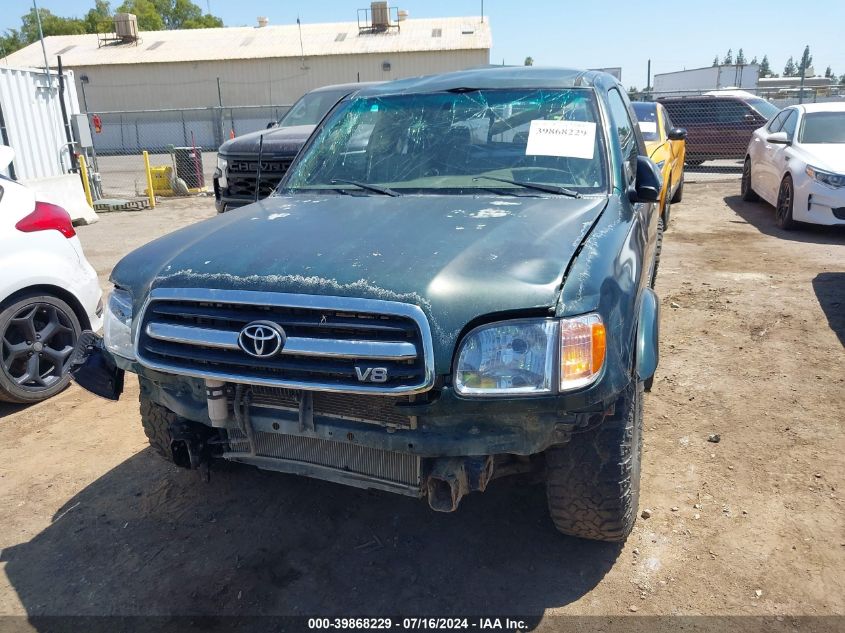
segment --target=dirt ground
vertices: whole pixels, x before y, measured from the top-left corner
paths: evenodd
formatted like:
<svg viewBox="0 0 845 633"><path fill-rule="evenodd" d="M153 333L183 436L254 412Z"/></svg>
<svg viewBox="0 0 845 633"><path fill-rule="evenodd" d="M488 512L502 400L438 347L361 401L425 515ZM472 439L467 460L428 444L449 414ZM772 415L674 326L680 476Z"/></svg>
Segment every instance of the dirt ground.
<svg viewBox="0 0 845 633"><path fill-rule="evenodd" d="M786 233L775 228L773 208L740 201L736 182L688 186L666 236L657 289L662 301L662 358L653 392L647 396L640 508L651 509L622 547L558 536L547 517L543 489L519 480L497 480L486 493L467 497L456 514L436 514L417 500L229 465L215 468L207 485L195 474L167 465L149 450L139 421L137 380L127 375L127 390L118 404L97 399L75 385L48 402L28 407L0 405L0 614L156 615L396 615L512 614L526 616L526 629L553 630L567 623L561 615L614 615L631 625L643 615L737 616L731 630L840 630L845 620L845 489L845 231L815 228ZM106 287L108 272L123 253L159 235L214 213L210 200L166 202L154 211L103 215L99 223L78 230L87 253ZM794 616L840 616L798 621Z"/></svg>

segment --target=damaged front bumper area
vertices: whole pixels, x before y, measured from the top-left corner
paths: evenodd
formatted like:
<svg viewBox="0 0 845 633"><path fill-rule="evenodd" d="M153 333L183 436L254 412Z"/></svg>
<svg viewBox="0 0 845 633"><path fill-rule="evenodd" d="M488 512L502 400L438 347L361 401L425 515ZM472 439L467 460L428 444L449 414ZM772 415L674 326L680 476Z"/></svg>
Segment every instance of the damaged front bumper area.
<svg viewBox="0 0 845 633"><path fill-rule="evenodd" d="M105 397L119 397L119 392L101 386L121 383L124 370L139 374L141 395L177 414L185 422L171 429L173 460L182 467L197 468L211 457L220 457L264 469L313 477L362 488L378 489L426 499L434 510L454 512L463 496L473 491L483 491L492 478L531 469L530 458L553 444L565 443L572 433L600 422L608 409L602 405L584 408L576 413L564 408L576 401L562 397L498 399L492 402L461 398L448 386L439 386L422 394L398 396L334 393L231 383L180 376L155 371L104 351L101 342L93 341L83 362L72 371L74 379L83 387Z"/></svg>

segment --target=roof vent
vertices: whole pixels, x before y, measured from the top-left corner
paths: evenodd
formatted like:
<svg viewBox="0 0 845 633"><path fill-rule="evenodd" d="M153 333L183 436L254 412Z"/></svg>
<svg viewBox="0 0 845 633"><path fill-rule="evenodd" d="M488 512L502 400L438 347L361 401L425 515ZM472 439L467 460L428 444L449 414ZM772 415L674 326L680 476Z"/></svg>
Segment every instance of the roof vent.
<svg viewBox="0 0 845 633"><path fill-rule="evenodd" d="M260 16L257 18L258 28L263 28L269 25L269 19L265 16Z"/></svg>
<svg viewBox="0 0 845 633"><path fill-rule="evenodd" d="M404 9L399 9L398 12L398 21L401 22L407 20L409 16L409 14L408 10Z"/></svg>
<svg viewBox="0 0 845 633"><path fill-rule="evenodd" d="M341 42L345 40L347 35L347 33L345 32L341 32L337 34L335 38L335 42Z"/></svg>
<svg viewBox="0 0 845 633"><path fill-rule="evenodd" d="M432 31L431 36L434 38L438 38L442 37L442 28L433 28Z"/></svg>
<svg viewBox="0 0 845 633"><path fill-rule="evenodd" d="M390 23L388 11L388 5L386 1L373 1L371 4L371 19L373 28L379 30L386 30Z"/></svg>
<svg viewBox="0 0 845 633"><path fill-rule="evenodd" d="M125 42L134 42L138 40L138 23L136 15L129 13L116 13L114 16L114 32L117 38Z"/></svg>

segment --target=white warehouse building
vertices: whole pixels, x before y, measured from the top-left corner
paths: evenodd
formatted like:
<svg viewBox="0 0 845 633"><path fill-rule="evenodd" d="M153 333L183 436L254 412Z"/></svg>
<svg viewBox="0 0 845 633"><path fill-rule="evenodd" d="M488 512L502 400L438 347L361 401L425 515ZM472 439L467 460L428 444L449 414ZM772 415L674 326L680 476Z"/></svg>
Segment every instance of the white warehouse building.
<svg viewBox="0 0 845 633"><path fill-rule="evenodd" d="M363 11L364 19L348 22L272 26L260 18L259 26L138 32L132 14L117 14L114 34L106 36L96 34L52 36L44 38L49 65L55 69L60 55L64 67L73 71L82 107L89 112L185 108L290 104L309 90L328 84L388 80L489 65L491 34L489 22L479 17L407 19L407 13L373 3L372 9ZM5 63L19 67L44 68L44 58L40 41L8 56Z"/></svg>

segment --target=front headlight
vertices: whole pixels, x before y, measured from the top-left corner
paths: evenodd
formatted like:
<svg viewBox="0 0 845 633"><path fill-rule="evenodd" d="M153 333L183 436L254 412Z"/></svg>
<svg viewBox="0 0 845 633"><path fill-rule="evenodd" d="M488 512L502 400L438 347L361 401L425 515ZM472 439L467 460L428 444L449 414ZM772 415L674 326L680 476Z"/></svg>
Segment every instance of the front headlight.
<svg viewBox="0 0 845 633"><path fill-rule="evenodd" d="M593 382L599 374L605 355L605 334L601 318L595 314L566 319L526 319L495 323L481 326L467 334L460 346L454 376L454 388L459 394L479 396L540 395L579 388Z"/></svg>
<svg viewBox="0 0 845 633"><path fill-rule="evenodd" d="M218 179L219 186L223 188L227 187L227 160L223 158L218 154L217 159L217 169L214 176Z"/></svg>
<svg viewBox="0 0 845 633"><path fill-rule="evenodd" d="M116 287L110 295L106 307L103 326L105 347L111 352L131 360L135 360L135 355L131 335L131 327L133 310L131 294L127 291Z"/></svg>
<svg viewBox="0 0 845 633"><path fill-rule="evenodd" d="M845 187L845 175L828 172L808 165L805 171L807 175L822 183L835 188Z"/></svg>

